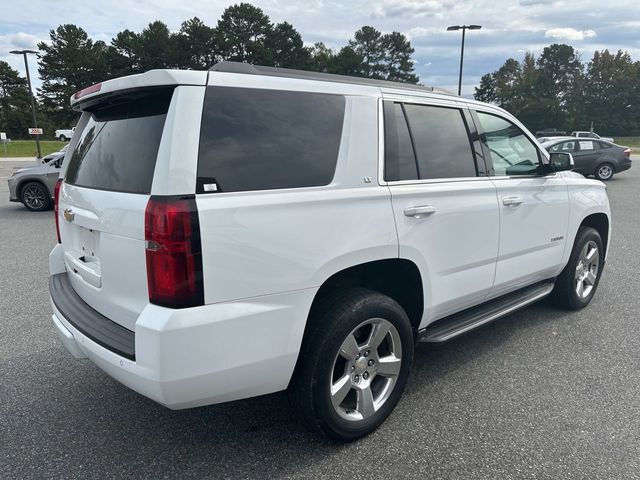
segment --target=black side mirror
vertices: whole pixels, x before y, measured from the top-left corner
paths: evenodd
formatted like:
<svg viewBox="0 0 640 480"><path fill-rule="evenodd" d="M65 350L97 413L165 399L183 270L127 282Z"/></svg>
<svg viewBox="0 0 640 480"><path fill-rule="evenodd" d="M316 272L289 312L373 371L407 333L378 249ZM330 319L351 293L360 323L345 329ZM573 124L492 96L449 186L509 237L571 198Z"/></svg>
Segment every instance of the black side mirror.
<svg viewBox="0 0 640 480"><path fill-rule="evenodd" d="M574 166L574 162L571 153L559 152L551 153L549 162L554 171L558 172L561 171L568 171L573 170Z"/></svg>

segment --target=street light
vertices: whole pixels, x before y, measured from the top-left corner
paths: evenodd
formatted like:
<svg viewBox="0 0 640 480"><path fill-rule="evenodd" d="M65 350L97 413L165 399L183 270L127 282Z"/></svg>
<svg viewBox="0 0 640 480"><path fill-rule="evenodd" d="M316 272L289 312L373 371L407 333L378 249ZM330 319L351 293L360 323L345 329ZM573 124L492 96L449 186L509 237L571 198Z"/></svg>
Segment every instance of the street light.
<svg viewBox="0 0 640 480"><path fill-rule="evenodd" d="M467 29L472 30L478 30L483 27L479 25L464 25L460 26L449 26L446 31L453 31L462 30L462 40L460 62L459 83L458 92L459 97L461 94L462 75L463 69L464 46L465 42L465 33Z"/></svg>
<svg viewBox="0 0 640 480"><path fill-rule="evenodd" d="M29 90L31 102L32 111L34 128L37 128L37 124L35 104L34 96L32 90L28 64L27 58L27 54L37 54L37 51L29 50L16 50L9 52L12 54L19 54L23 55L28 83ZM37 147L38 158L42 158L39 139L39 135L35 135Z"/></svg>

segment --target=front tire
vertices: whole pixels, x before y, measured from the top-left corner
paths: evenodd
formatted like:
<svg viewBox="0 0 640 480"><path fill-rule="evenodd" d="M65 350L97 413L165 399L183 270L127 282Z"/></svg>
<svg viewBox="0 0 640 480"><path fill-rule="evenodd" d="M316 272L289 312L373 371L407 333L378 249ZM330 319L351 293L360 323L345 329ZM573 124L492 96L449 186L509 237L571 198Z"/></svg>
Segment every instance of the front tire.
<svg viewBox="0 0 640 480"><path fill-rule="evenodd" d="M65 142L67 139L65 135L60 135L59 138L59 140Z"/></svg>
<svg viewBox="0 0 640 480"><path fill-rule="evenodd" d="M596 168L594 175L598 180L605 181L610 180L613 176L615 172L614 166L610 163L603 163Z"/></svg>
<svg viewBox="0 0 640 480"><path fill-rule="evenodd" d="M48 190L41 183L35 182L30 182L23 186L20 193L21 202L24 204L26 208L32 211L44 211L50 209L51 205L51 199Z"/></svg>
<svg viewBox="0 0 640 480"><path fill-rule="evenodd" d="M574 310L582 309L590 303L598 287L604 264L604 252L603 243L599 233L593 228L583 226L578 230L570 258L568 263L556 280L554 289L551 296L552 302L561 307Z"/></svg>
<svg viewBox="0 0 640 480"><path fill-rule="evenodd" d="M412 328L406 313L398 303L385 295L365 289L358 288L326 295L313 309L290 390L290 398L310 427L322 434L341 441L351 441L370 433L383 423L396 406L405 387L413 357L414 339Z"/></svg>

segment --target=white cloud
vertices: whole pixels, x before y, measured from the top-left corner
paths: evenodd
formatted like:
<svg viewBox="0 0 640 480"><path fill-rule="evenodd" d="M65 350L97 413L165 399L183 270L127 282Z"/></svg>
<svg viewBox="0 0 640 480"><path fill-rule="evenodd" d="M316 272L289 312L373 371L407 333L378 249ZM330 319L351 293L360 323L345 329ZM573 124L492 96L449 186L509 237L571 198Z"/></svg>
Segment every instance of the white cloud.
<svg viewBox="0 0 640 480"><path fill-rule="evenodd" d="M21 32L3 35L0 35L0 56L8 55L11 50L19 50L28 49L37 50L37 43L42 40L39 36Z"/></svg>
<svg viewBox="0 0 640 480"><path fill-rule="evenodd" d="M553 29L546 30L545 34L545 38L552 38L561 40L576 41L583 40L587 38L591 38L596 36L596 32L592 30L579 30L572 28L555 28Z"/></svg>
<svg viewBox="0 0 640 480"><path fill-rule="evenodd" d="M374 18L384 18L405 17L403 18L434 16L442 16L445 12L451 8L454 2L450 0L379 0L374 3L373 14Z"/></svg>

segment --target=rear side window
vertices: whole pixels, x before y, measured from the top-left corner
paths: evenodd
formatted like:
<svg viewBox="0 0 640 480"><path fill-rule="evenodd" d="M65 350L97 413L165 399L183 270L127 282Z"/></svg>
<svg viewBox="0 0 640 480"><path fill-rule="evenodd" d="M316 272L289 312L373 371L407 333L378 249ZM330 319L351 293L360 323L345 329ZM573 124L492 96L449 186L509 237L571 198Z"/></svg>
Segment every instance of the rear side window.
<svg viewBox="0 0 640 480"><path fill-rule="evenodd" d="M160 141L173 89L152 89L139 92L132 92L111 97L84 110L91 115L81 133L77 144L72 154L66 174L65 181L70 184L97 189L131 193L146 194L150 193Z"/></svg>
<svg viewBox="0 0 640 480"><path fill-rule="evenodd" d="M466 124L461 111L455 108L440 107L423 105L405 104L404 106L411 134L413 139L418 166L418 175L422 179L473 177L477 175L472 146Z"/></svg>
<svg viewBox="0 0 640 480"><path fill-rule="evenodd" d="M418 178L416 161L409 132L404 113L402 104L385 101L384 105L385 149L385 181L414 180Z"/></svg>
<svg viewBox="0 0 640 480"><path fill-rule="evenodd" d="M314 93L225 87L208 87L203 112L200 140L197 193L245 191L320 186L329 184L333 179L339 150L344 118L345 96Z"/></svg>

